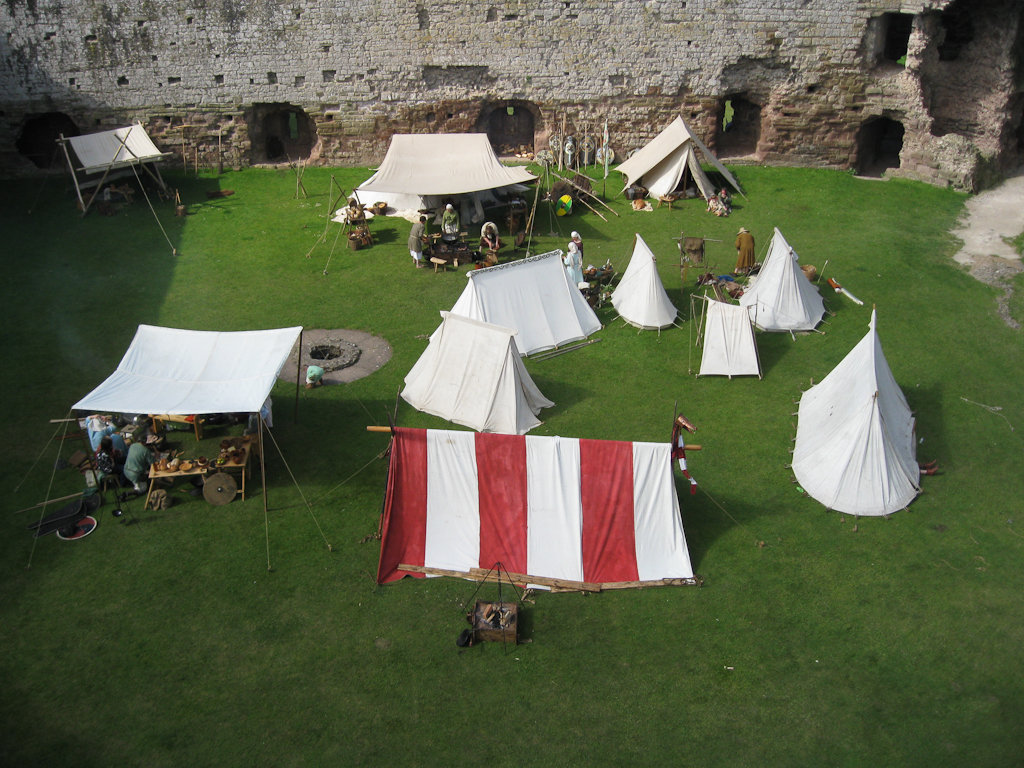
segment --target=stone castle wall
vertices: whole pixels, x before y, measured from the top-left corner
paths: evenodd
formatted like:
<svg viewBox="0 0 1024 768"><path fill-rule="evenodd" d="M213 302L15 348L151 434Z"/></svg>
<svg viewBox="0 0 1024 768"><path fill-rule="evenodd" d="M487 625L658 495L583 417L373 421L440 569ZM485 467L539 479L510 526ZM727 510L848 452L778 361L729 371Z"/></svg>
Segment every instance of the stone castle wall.
<svg viewBox="0 0 1024 768"><path fill-rule="evenodd" d="M392 133L482 131L513 137L529 151L544 148L551 134L593 132L608 122L612 148L621 156L647 141L679 113L715 148L759 162L842 168L867 167L870 156L891 150L893 137L876 129L903 130L893 174L975 190L1018 164L1022 107L1020 4L1014 0L588 0L417 2L406 0L293 0L289 3L233 0L5 0L0 12L6 34L0 42L0 172L10 175L35 169L29 158L56 125L85 133L140 121L162 149L206 166L218 159L233 167L293 158L327 165L371 165L381 161ZM903 23L905 63L886 58L893 31ZM722 131L725 101L736 107L735 136Z"/></svg>

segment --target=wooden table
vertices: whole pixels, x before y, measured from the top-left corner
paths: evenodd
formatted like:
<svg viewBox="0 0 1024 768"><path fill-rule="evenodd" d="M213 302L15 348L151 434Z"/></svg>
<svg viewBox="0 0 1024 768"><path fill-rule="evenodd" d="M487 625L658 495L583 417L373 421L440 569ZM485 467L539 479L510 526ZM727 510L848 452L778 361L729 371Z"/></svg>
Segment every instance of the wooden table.
<svg viewBox="0 0 1024 768"><path fill-rule="evenodd" d="M193 425L197 441L202 440L203 436L202 419L200 415L196 414L192 421L188 415L166 414L149 414L153 421L153 432L159 432L162 428L162 422L180 423Z"/></svg>
<svg viewBox="0 0 1024 768"><path fill-rule="evenodd" d="M240 464L236 464L230 461L222 465L211 464L210 469L217 471L221 471L231 474L237 473L240 477L238 494L240 494L243 501L245 500L245 482L247 477L251 475L250 464L250 458L252 454L252 443L244 444L239 448L245 453Z"/></svg>
<svg viewBox="0 0 1024 768"><path fill-rule="evenodd" d="M167 480L173 483L175 479L188 476L202 475L206 475L211 466L200 467L194 466L190 469L186 471L178 470L173 471L169 470L160 470L156 462L150 466L149 473L150 483L144 506L144 509L148 509L151 497L157 482L161 480Z"/></svg>

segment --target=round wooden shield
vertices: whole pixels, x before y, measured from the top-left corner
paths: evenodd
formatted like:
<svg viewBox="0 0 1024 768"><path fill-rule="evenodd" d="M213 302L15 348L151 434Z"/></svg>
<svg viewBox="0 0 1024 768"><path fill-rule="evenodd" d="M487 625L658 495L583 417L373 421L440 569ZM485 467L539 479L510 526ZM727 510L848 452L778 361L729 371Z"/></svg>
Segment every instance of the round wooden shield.
<svg viewBox="0 0 1024 768"><path fill-rule="evenodd" d="M203 496L211 505L218 506L226 505L235 498L237 491L237 484L234 478L226 473L220 472L207 477L203 489Z"/></svg>

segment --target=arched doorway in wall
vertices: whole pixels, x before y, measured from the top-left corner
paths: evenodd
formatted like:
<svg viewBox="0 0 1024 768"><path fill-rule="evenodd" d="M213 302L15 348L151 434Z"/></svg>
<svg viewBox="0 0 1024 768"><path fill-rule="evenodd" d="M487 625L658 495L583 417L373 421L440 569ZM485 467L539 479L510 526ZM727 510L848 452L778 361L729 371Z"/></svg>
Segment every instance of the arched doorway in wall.
<svg viewBox="0 0 1024 768"><path fill-rule="evenodd" d="M46 169L61 163L62 159L57 157L61 152L58 140L61 135L66 137L78 136L81 132L76 123L66 113L52 112L31 117L26 120L16 141L16 150L38 167Z"/></svg>
<svg viewBox="0 0 1024 768"><path fill-rule="evenodd" d="M887 117L875 117L862 124L858 132L857 141L857 171L858 175L881 177L888 168L900 168L900 154L902 150L905 130L902 123Z"/></svg>
<svg viewBox="0 0 1024 768"><path fill-rule="evenodd" d="M477 131L486 133L493 148L499 156L513 156L517 154L534 152L534 137L537 120L535 116L536 108L526 102L518 101L503 101L491 105L482 110L476 126Z"/></svg>
<svg viewBox="0 0 1024 768"><path fill-rule="evenodd" d="M761 117L761 107L751 102L742 93L728 96L719 102L715 143L715 152L718 157L734 157L754 154L760 137Z"/></svg>
<svg viewBox="0 0 1024 768"><path fill-rule="evenodd" d="M251 143L252 162L257 164L264 163L285 163L308 159L317 141L317 133L315 123L301 108L288 104L278 103L276 104L256 104L248 111L247 118Z"/></svg>

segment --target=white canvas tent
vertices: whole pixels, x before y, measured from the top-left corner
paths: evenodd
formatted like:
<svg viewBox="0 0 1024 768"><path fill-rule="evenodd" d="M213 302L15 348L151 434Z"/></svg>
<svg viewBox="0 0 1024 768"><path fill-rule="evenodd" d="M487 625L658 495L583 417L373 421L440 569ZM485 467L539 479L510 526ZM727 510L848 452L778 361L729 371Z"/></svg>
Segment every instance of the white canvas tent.
<svg viewBox="0 0 1024 768"><path fill-rule="evenodd" d="M764 331L812 331L821 321L825 313L824 302L817 289L800 269L798 256L776 227L768 254L755 280L740 298L740 306L749 307L755 326Z"/></svg>
<svg viewBox="0 0 1024 768"><path fill-rule="evenodd" d="M697 137L681 117L677 117L674 121L646 145L616 168L625 178L625 187L638 182L647 188L651 196L658 197L669 194L678 188L685 172L688 171L705 199L715 194L716 190L701 167L703 163L708 163L716 169L736 191L743 194L739 184L728 170Z"/></svg>
<svg viewBox="0 0 1024 768"><path fill-rule="evenodd" d="M442 311L443 323L432 336L428 347L405 378L406 386L401 396L418 410L436 415L478 431L522 435L542 423L537 417L541 409L555 404L543 396L528 373L512 341L516 331Z"/></svg>
<svg viewBox="0 0 1024 768"><path fill-rule="evenodd" d="M611 298L611 302L622 318L630 324L641 329L655 330L671 326L678 315L678 311L669 298L660 279L654 254L640 235L636 233L633 251L630 262Z"/></svg>
<svg viewBox="0 0 1024 768"><path fill-rule="evenodd" d="M802 395L798 412L798 427L792 467L797 480L810 495L829 509L862 516L886 515L906 507L919 492L919 467L916 460L915 421L907 402L886 361L876 329L876 313L872 311L868 333L840 363L818 384Z"/></svg>
<svg viewBox="0 0 1024 768"><path fill-rule="evenodd" d="M140 123L129 126L101 132L67 138L61 137L58 141L62 147L83 208L83 215L88 206L83 200L81 189L100 186L109 178L125 175L125 170L135 175L135 168L142 167L162 189L167 189L157 167L155 174L149 167L171 154L162 152L156 147Z"/></svg>
<svg viewBox="0 0 1024 768"><path fill-rule="evenodd" d="M703 351L700 369L698 375L738 376L754 375L762 377L753 326L748 311L743 307L708 298L703 336Z"/></svg>
<svg viewBox="0 0 1024 768"><path fill-rule="evenodd" d="M451 313L516 330L514 340L521 355L528 355L586 338L601 328L601 323L576 286L572 285L562 262L563 251L556 250L533 257L467 273L468 285L452 308Z"/></svg>
<svg viewBox="0 0 1024 768"><path fill-rule="evenodd" d="M150 414L186 414L245 413L259 412L303 328L297 327L256 331L230 332L196 331L141 325L125 355L112 375L72 407L76 409L97 412L120 412Z"/></svg>
<svg viewBox="0 0 1024 768"><path fill-rule="evenodd" d="M483 206L496 199L503 199L526 191L521 185L537 178L525 168L505 166L498 159L486 134L394 134L384 159L374 175L356 189L355 193L363 206L383 202L407 218L418 211L439 208L443 197L465 195L466 209L462 212L463 220L478 221L483 215Z"/></svg>

